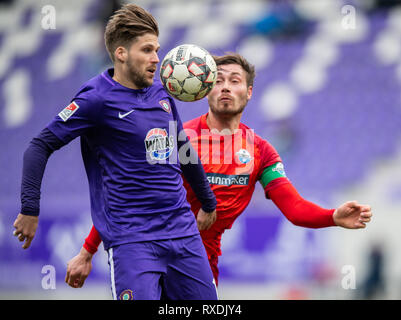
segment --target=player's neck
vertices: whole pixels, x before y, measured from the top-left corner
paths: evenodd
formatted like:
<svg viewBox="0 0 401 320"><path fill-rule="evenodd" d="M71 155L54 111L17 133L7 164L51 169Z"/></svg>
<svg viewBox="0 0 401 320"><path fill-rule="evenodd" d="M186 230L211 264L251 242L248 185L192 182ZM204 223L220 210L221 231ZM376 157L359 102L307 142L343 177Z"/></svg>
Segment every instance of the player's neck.
<svg viewBox="0 0 401 320"><path fill-rule="evenodd" d="M231 116L231 115L226 117L214 114L209 109L208 117L207 115L206 122L210 130L214 129L219 131L220 132L227 132L227 128L229 130L230 134L234 134L235 130L239 129L242 114L234 115L236 116Z"/></svg>
<svg viewBox="0 0 401 320"><path fill-rule="evenodd" d="M128 77L126 77L122 69L115 65L114 70L113 80L117 82L123 86L132 89L136 89L134 90L140 89L131 81L130 81Z"/></svg>

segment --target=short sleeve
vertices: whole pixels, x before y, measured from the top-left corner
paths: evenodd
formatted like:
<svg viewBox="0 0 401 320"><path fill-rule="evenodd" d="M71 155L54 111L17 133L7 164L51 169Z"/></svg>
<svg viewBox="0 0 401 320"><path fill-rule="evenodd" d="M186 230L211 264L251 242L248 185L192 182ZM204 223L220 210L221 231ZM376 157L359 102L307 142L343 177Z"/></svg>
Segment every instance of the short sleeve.
<svg viewBox="0 0 401 320"><path fill-rule="evenodd" d="M51 131L61 140L66 143L81 135L85 134L86 131L96 126L101 113L101 110L103 105L94 88L86 90L81 90L71 101L49 124L47 128Z"/></svg>

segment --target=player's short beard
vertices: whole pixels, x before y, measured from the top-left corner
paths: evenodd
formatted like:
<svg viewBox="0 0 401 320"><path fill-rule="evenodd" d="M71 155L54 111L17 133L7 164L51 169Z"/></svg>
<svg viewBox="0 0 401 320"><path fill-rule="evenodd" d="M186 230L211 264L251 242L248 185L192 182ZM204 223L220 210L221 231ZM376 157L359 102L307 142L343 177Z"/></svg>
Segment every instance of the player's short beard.
<svg viewBox="0 0 401 320"><path fill-rule="evenodd" d="M128 59L126 63L129 71L128 77L135 85L137 87L140 89L148 87L152 85L152 82L149 82L146 78L144 74L140 74L142 73L136 68L134 64L131 63L131 59Z"/></svg>
<svg viewBox="0 0 401 320"><path fill-rule="evenodd" d="M223 103L223 107L216 107L215 105L211 104L208 105L213 113L213 114L223 116L228 116L232 117L242 113L244 110L247 104L247 103L246 99L245 101L242 101L240 105L237 109L225 108Z"/></svg>

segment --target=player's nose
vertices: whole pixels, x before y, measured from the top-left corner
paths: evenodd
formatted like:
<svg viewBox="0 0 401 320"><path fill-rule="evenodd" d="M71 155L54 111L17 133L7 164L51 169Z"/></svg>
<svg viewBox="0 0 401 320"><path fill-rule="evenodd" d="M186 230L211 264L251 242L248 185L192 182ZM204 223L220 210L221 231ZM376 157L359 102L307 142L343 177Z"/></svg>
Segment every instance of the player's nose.
<svg viewBox="0 0 401 320"><path fill-rule="evenodd" d="M230 92L230 89L228 84L226 80L223 84L222 88L221 89L222 92L225 93Z"/></svg>
<svg viewBox="0 0 401 320"><path fill-rule="evenodd" d="M221 79L220 78L218 87L221 92L225 92L229 91L229 87L228 82L226 79Z"/></svg>
<svg viewBox="0 0 401 320"><path fill-rule="evenodd" d="M151 62L156 64L160 62L159 56L158 55L156 51L152 56L151 58Z"/></svg>

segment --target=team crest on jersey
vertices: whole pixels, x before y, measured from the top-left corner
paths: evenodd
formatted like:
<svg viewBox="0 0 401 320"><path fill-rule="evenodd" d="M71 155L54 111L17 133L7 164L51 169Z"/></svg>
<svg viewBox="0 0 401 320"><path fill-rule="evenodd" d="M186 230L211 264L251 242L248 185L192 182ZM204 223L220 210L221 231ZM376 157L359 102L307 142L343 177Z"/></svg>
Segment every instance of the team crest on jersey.
<svg viewBox="0 0 401 320"><path fill-rule="evenodd" d="M285 172L283 163L279 162L278 162L272 170L272 171L277 172L281 175L285 177L286 177L286 173Z"/></svg>
<svg viewBox="0 0 401 320"><path fill-rule="evenodd" d="M169 113L170 113L171 109L170 103L166 100L160 100L159 103L163 109L165 111Z"/></svg>
<svg viewBox="0 0 401 320"><path fill-rule="evenodd" d="M168 158L171 154L174 148L174 136L169 136L166 130L161 128L154 128L149 130L144 141L146 150L152 160L164 160Z"/></svg>
<svg viewBox="0 0 401 320"><path fill-rule="evenodd" d="M58 114L60 117L64 122L68 120L79 108L78 104L74 102L71 103L71 104L66 107Z"/></svg>
<svg viewBox="0 0 401 320"><path fill-rule="evenodd" d="M126 289L121 292L119 296L119 300L133 300L133 291L129 289Z"/></svg>
<svg viewBox="0 0 401 320"><path fill-rule="evenodd" d="M246 149L241 149L235 154L237 155L240 162L244 164L246 164L250 162L253 158L250 154Z"/></svg>

